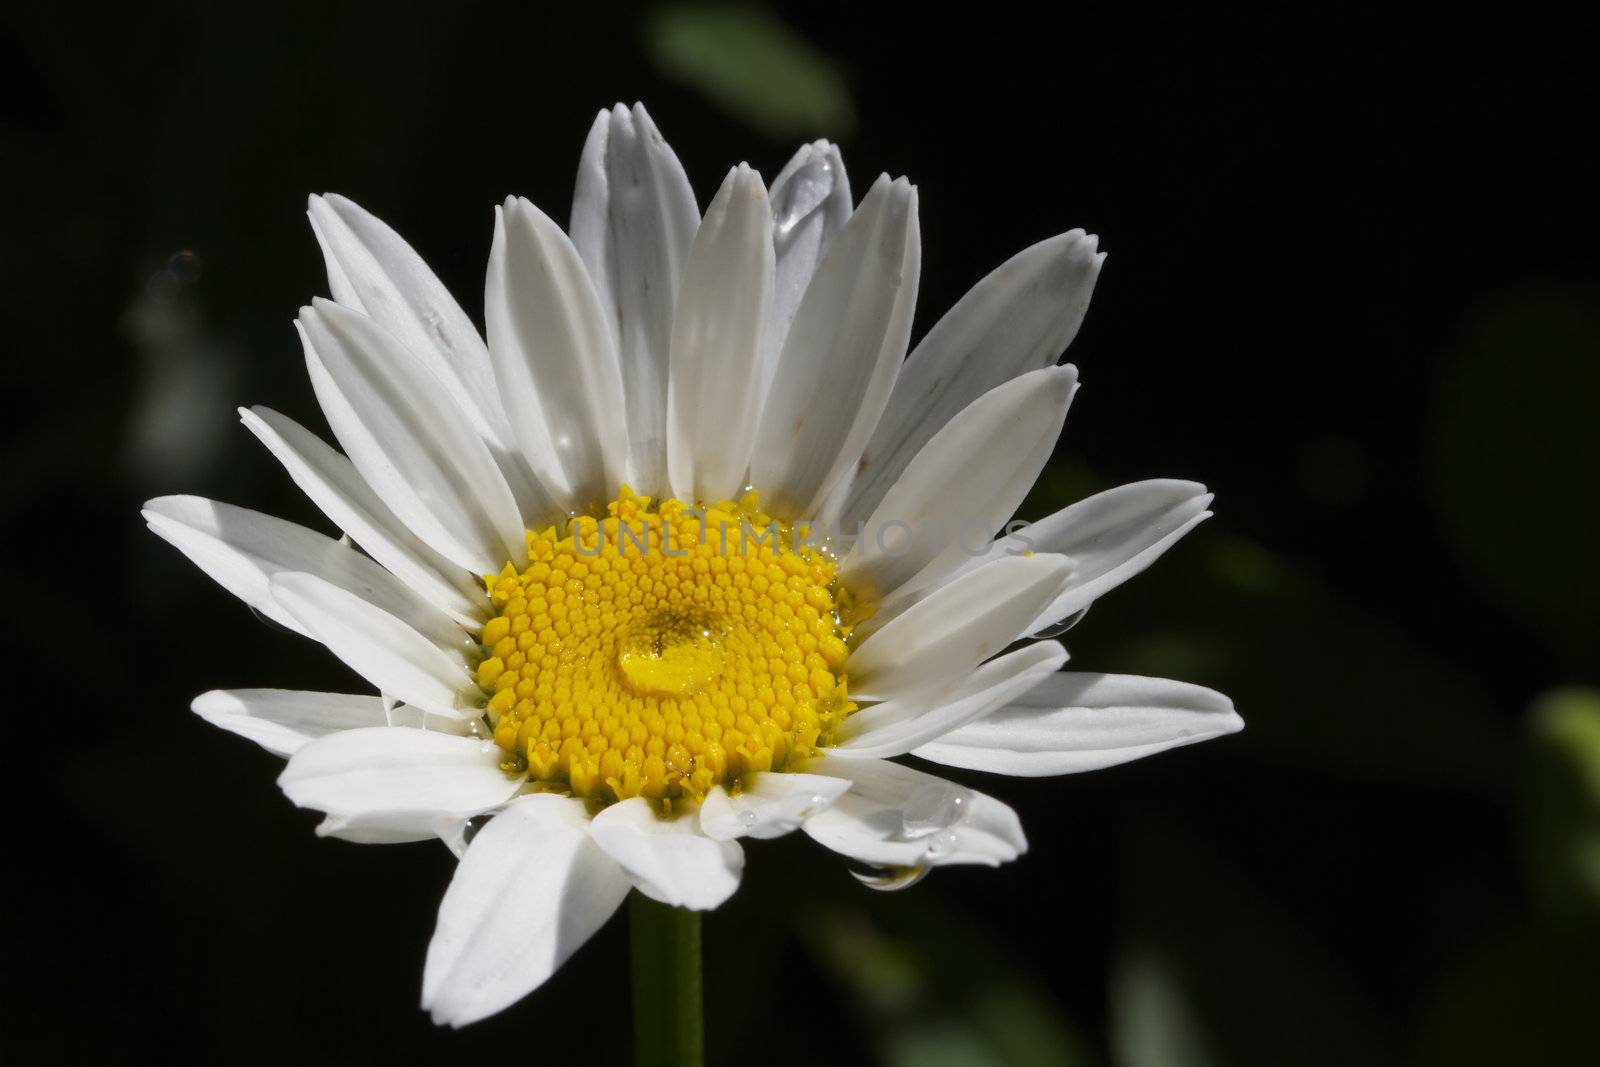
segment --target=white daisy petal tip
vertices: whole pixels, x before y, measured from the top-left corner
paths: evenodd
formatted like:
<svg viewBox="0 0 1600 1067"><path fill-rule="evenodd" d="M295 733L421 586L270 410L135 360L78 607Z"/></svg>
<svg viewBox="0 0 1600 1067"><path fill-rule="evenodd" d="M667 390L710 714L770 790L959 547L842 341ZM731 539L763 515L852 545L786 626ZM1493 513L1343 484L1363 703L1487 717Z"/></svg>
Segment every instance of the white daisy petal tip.
<svg viewBox="0 0 1600 1067"><path fill-rule="evenodd" d="M323 812L332 818L327 831L341 837L353 834L435 836L451 823L503 805L521 789L525 777L501 771L499 751L492 742L424 730L381 726L340 731L315 740L294 752L277 782L294 805Z"/></svg>
<svg viewBox="0 0 1600 1067"><path fill-rule="evenodd" d="M861 454L889 399L907 349L920 274L921 254L916 191L907 181L882 175L832 242L801 298L777 361L761 421L751 472L772 507L797 515L817 514L819 505Z"/></svg>
<svg viewBox="0 0 1600 1067"><path fill-rule="evenodd" d="M556 497L578 510L602 504L611 488L623 482L628 444L626 426L616 416L624 408L624 384L615 340L600 296L577 248L557 223L524 197L509 197L497 218L485 293L485 315L490 359L524 459Z"/></svg>
<svg viewBox="0 0 1600 1067"><path fill-rule="evenodd" d="M838 147L823 139L802 146L771 183L772 237L776 258L774 301L761 358L763 390L770 381L799 304L834 239L850 219L854 206L849 181Z"/></svg>
<svg viewBox="0 0 1600 1067"><path fill-rule="evenodd" d="M142 515L151 529L181 551L205 573L257 611L296 632L309 635L310 631L270 596L270 579L283 571L306 571L392 614L445 648L464 641L459 625L449 614L418 596L371 559L334 538L269 515L196 496L170 496L148 501Z"/></svg>
<svg viewBox="0 0 1600 1067"><path fill-rule="evenodd" d="M825 215L829 231L836 231L848 217L850 210L848 181L839 148L830 141L818 140L801 146L773 181L774 212L777 238L781 242L791 241L804 221L818 213Z"/></svg>
<svg viewBox="0 0 1600 1067"><path fill-rule="evenodd" d="M629 482L652 494L666 485L666 422L669 350L679 286L700 219L698 202L682 165L642 104L618 105L596 116L581 153L571 213L570 236L594 284L606 322L613 334L624 374Z"/></svg>
<svg viewBox="0 0 1600 1067"><path fill-rule="evenodd" d="M1061 553L1075 560L1078 569L1071 583L1040 615L1030 632L1038 632L1090 606L1094 601L1139 574L1213 513L1208 508L1215 496L1201 483L1172 479L1156 479L1121 486L1087 498L1029 526L1022 534L1031 549ZM1001 538L991 549L991 556L1003 552L1007 539Z"/></svg>
<svg viewBox="0 0 1600 1067"><path fill-rule="evenodd" d="M610 918L626 897L631 884L620 868L597 847L584 826L587 818L581 801L549 794L531 794L511 802L480 829L465 850L441 905L424 966L421 1005L437 1024L459 1028L499 1012L539 987Z"/></svg>
<svg viewBox="0 0 1600 1067"><path fill-rule="evenodd" d="M383 700L376 696L266 689L209 690L191 701L191 710L204 721L252 741L273 754L287 758L317 738L342 730L389 725L423 726L423 714L416 708L387 709ZM428 725L446 732L465 733L469 724L436 718Z"/></svg>
<svg viewBox="0 0 1600 1067"><path fill-rule="evenodd" d="M842 518L850 523L867 518L928 441L978 398L1020 375L1053 365L1075 338L1085 316L1098 273L1094 239L1079 229L1034 244L991 271L952 307L919 342L906 361L879 422L861 454L842 509Z"/></svg>
<svg viewBox="0 0 1600 1067"><path fill-rule="evenodd" d="M912 751L916 756L949 766L1024 777L1050 776L1103 769L1176 748L1241 732L1245 724L1228 697L1214 690L1189 683L1140 676L1066 672L1051 676L1014 702Z"/></svg>
<svg viewBox="0 0 1600 1067"><path fill-rule="evenodd" d="M667 405L667 462L669 481L676 495L685 500L722 500L737 495L745 480L759 422L762 367L755 355L762 343L773 302L775 260L771 237L771 213L761 175L742 163L730 170L709 207L692 246L684 271L672 328Z"/></svg>

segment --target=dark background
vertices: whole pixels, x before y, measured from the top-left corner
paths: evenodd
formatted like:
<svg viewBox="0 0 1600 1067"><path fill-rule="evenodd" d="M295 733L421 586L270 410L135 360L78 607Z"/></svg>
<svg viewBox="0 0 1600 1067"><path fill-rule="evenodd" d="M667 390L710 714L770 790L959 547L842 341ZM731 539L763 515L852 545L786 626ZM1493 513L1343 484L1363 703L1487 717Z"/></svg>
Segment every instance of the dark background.
<svg viewBox="0 0 1600 1067"><path fill-rule="evenodd" d="M1595 496L1600 346L1592 25L1478 6L1426 27L1317 11L1176 23L1158 10L665 7L278 4L258 11L163 3L49 15L16 5L0 19L0 265L6 320L3 518L13 694L7 702L3 1034L8 1062L194 1057L242 1062L629 1061L626 928L620 917L527 1001L461 1034L435 1030L417 1007L423 954L453 859L439 846L364 848L318 839L272 783L280 762L185 710L205 688L267 685L351 689L354 677L309 642L269 629L141 526L140 500L194 492L327 526L235 421L235 405L264 402L320 428L290 319L326 282L303 212L308 192L346 192L406 234L477 317L494 203L516 191L564 219L580 144L597 108L642 98L685 163L703 204L728 166L744 158L770 179L802 140L827 135L840 142L858 195L885 169L920 184L924 252L918 335L971 284L1017 249L1075 225L1097 232L1110 255L1085 327L1069 354L1084 378L1062 445L1026 512L1035 517L1091 490L1146 476L1195 477L1217 491L1216 516L1066 637L1077 668L1179 676L1229 692L1249 724L1242 735L1091 775L1036 781L965 776L1023 814L1032 851L1005 869L943 869L907 893L872 894L803 837L752 847L744 890L707 920L707 1017L714 1062L1175 1065L1600 1063L1593 1009L1600 992L1600 719Z"/></svg>

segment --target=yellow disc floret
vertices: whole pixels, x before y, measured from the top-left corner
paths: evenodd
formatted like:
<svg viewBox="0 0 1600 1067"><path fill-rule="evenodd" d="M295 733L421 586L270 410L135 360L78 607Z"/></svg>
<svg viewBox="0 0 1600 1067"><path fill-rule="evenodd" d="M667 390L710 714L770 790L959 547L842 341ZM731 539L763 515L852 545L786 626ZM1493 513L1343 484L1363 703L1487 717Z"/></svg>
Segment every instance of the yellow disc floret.
<svg viewBox="0 0 1600 1067"><path fill-rule="evenodd" d="M485 657L477 669L496 743L507 752L505 767L598 804L644 795L664 811L697 802L716 784L738 791L742 775L795 766L830 742L838 723L853 710L845 685L846 638L832 557L798 531L759 512L755 494L698 510L672 499L655 506L625 487L604 518L576 517L562 537L553 529L528 535L530 565L520 573L511 565L486 580L497 613L482 629Z"/></svg>

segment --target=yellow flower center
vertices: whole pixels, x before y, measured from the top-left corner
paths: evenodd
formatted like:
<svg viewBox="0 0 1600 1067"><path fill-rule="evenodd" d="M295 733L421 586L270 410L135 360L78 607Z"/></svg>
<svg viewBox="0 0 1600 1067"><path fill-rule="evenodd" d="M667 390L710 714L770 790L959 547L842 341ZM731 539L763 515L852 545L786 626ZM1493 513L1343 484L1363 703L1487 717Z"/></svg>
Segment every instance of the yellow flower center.
<svg viewBox="0 0 1600 1067"><path fill-rule="evenodd" d="M831 742L836 725L852 711L845 679L848 597L835 580L836 564L822 548L805 542L793 527L760 513L756 494L697 510L673 499L658 506L624 488L604 519L576 517L562 537L553 529L528 535L530 565L520 572L512 565L485 579L497 613L482 629L485 658L477 668L495 741L507 754L504 767L601 805L642 794L665 811L698 801L716 784L738 791L743 774L793 767Z"/></svg>

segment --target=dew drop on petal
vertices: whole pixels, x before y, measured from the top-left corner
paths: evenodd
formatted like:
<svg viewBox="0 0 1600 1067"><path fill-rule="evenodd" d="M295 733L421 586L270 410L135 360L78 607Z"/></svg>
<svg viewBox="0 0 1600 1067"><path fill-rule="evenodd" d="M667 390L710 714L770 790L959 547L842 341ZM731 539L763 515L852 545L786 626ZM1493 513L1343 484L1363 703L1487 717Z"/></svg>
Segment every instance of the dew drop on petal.
<svg viewBox="0 0 1600 1067"><path fill-rule="evenodd" d="M909 797L901 813L904 836L908 839L917 839L946 830L963 820L970 809L970 794L964 789L951 783L932 783L919 789Z"/></svg>
<svg viewBox="0 0 1600 1067"><path fill-rule="evenodd" d="M1077 625L1085 616L1090 608L1086 607L1060 621L1035 632L1032 637L1042 639L1055 637L1065 633Z"/></svg>
<svg viewBox="0 0 1600 1067"><path fill-rule="evenodd" d="M487 814L470 817L462 823L460 833L463 846L469 845L478 833L488 822L494 816Z"/></svg>
<svg viewBox="0 0 1600 1067"><path fill-rule="evenodd" d="M930 840L926 847L926 858L932 859L947 854L955 849L960 843L959 835L951 830L944 830L935 834Z"/></svg>
<svg viewBox="0 0 1600 1067"><path fill-rule="evenodd" d="M757 824L758 818L755 812L746 808L738 813L738 821L746 828L752 828Z"/></svg>
<svg viewBox="0 0 1600 1067"><path fill-rule="evenodd" d="M443 343L447 341L442 317L435 309L429 308L423 312L423 319L426 329L434 340Z"/></svg>
<svg viewBox="0 0 1600 1067"><path fill-rule="evenodd" d="M886 867L867 864L849 860L848 868L850 875L863 885L874 890L888 892L904 890L921 881L928 873L928 867Z"/></svg>
<svg viewBox="0 0 1600 1067"><path fill-rule="evenodd" d="M807 800L804 806L795 813L800 820L808 819L826 804L827 798L821 794L812 794Z"/></svg>

